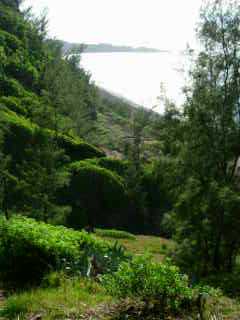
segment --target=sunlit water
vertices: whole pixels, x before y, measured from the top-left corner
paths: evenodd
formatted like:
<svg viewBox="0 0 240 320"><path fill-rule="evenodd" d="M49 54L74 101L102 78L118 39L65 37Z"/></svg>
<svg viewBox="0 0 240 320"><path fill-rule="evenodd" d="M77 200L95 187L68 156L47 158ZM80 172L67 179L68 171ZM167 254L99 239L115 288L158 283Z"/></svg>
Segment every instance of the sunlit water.
<svg viewBox="0 0 240 320"><path fill-rule="evenodd" d="M92 78L96 84L114 93L124 97L140 105L150 108L155 105L159 105L158 109L161 113L163 107L158 98L160 94L160 90L161 84L164 84L168 97L179 105L183 102L184 98L182 92L182 88L184 84L185 78L183 71L185 63L185 55L178 53L170 53L163 52L159 53L86 53L82 54L81 65L92 74Z"/></svg>

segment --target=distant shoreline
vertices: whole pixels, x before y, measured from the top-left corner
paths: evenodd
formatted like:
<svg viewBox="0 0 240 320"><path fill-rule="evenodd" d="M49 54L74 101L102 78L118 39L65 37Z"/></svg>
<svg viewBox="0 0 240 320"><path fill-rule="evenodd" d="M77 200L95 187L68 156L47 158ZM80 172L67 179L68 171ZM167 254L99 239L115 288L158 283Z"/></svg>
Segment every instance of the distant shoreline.
<svg viewBox="0 0 240 320"><path fill-rule="evenodd" d="M64 50L66 51L72 48L81 46L82 48L82 53L167 53L171 52L168 50L164 50L152 48L144 47L136 47L136 48L128 46L117 46L110 44L105 43L95 44L82 44L70 43L63 41L64 46Z"/></svg>
<svg viewBox="0 0 240 320"><path fill-rule="evenodd" d="M170 53L171 51L166 50L150 51L143 51L139 50L133 51L91 51L85 50L81 53L84 54L89 54L89 53L93 54L97 53L95 54L106 53L147 53L145 54L152 53Z"/></svg>

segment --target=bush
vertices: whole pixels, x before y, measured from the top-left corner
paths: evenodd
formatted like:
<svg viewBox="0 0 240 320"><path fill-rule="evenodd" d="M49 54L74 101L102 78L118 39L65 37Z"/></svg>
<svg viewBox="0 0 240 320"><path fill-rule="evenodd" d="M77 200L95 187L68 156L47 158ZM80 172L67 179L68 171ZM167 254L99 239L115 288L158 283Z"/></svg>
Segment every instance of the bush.
<svg viewBox="0 0 240 320"><path fill-rule="evenodd" d="M15 79L11 78L5 78L1 77L0 80L0 96L8 96L23 97L25 94L25 90L21 84Z"/></svg>
<svg viewBox="0 0 240 320"><path fill-rule="evenodd" d="M41 287L46 288L56 288L60 287L65 278L65 273L61 271L60 272L54 271L55 272L50 272L50 273L44 276L41 285Z"/></svg>
<svg viewBox="0 0 240 320"><path fill-rule="evenodd" d="M34 141L34 130L36 126L32 125L30 121L23 117L17 115L16 113L9 110L4 110L0 110L0 121L3 125L5 135L4 150L5 153L10 155L14 163L18 163L22 159L26 159L25 152L26 148L30 146Z"/></svg>
<svg viewBox="0 0 240 320"><path fill-rule="evenodd" d="M18 55L14 55L8 59L5 69L6 74L10 75L16 79L22 84L26 87L33 90L34 86L38 83L39 78L39 74L36 68L28 61L24 61L24 57L23 57L21 52L19 52Z"/></svg>
<svg viewBox="0 0 240 320"><path fill-rule="evenodd" d="M114 159L109 158L105 157L101 157L103 158L93 159L89 160L89 163L99 166L112 171L121 176L125 176L126 173L128 168L128 162L124 160Z"/></svg>
<svg viewBox="0 0 240 320"><path fill-rule="evenodd" d="M71 159L73 161L83 160L86 159L102 157L104 156L104 153L100 150L91 145L76 137L67 136L67 135L60 134L58 137L58 142L59 146L65 150L67 154Z"/></svg>
<svg viewBox="0 0 240 320"><path fill-rule="evenodd" d="M74 231L61 226L54 226L39 222L31 219L18 216L6 221L3 217L0 221L0 270L1 280L18 284L22 286L30 283L39 283L45 274L55 270L63 270L73 274L77 274L86 275L89 268L90 259L94 256L98 264L99 272L112 271L117 269L119 262L126 258L125 253L117 247L84 232Z"/></svg>
<svg viewBox="0 0 240 320"><path fill-rule="evenodd" d="M2 104L12 111L13 111L17 113L22 115L26 115L27 112L25 108L23 107L19 98L8 96L10 97L8 97L2 96L4 97L0 97L0 104Z"/></svg>
<svg viewBox="0 0 240 320"><path fill-rule="evenodd" d="M11 155L14 160L25 158L24 153L25 148L29 147L29 144L37 143L35 133L39 127L24 117L17 115L14 111L8 110L5 106L5 109L0 110L0 121L9 129L6 133L6 148L5 152ZM73 162L76 158L78 160L94 157L103 156L102 152L93 146L89 145L79 138L75 138L67 136L63 134L58 134L58 144L60 148L63 148L66 153L70 158ZM45 129L46 134L52 137L55 137L55 133L51 130ZM15 100L8 99L8 103L13 103ZM32 99L34 102L34 97ZM25 100L23 98L23 103Z"/></svg>
<svg viewBox="0 0 240 320"><path fill-rule="evenodd" d="M167 263L156 263L151 261L148 257L144 256L135 258L131 261L122 263L116 273L110 275L106 275L102 277L103 284L109 293L119 298L139 298L144 301L155 304L156 306L160 307L161 313L165 314L167 312L173 313L178 312L184 307L189 305L193 298L193 292L189 285L187 276L181 274L178 268Z"/></svg>
<svg viewBox="0 0 240 320"><path fill-rule="evenodd" d="M22 44L20 40L14 35L7 32L3 30L0 30L0 46L4 47L8 56L11 54L15 53L17 50L22 49Z"/></svg>
<svg viewBox="0 0 240 320"><path fill-rule="evenodd" d="M95 234L102 237L107 237L119 239L127 239L134 240L137 238L134 235L128 232L120 230L108 229L95 229Z"/></svg>
<svg viewBox="0 0 240 320"><path fill-rule="evenodd" d="M18 14L11 8L6 7L4 4L10 1L5 0L5 2L1 1L0 6L0 29L7 30L10 34L14 34L16 37L21 39L25 38L26 34L26 24L23 19L22 15Z"/></svg>
<svg viewBox="0 0 240 320"><path fill-rule="evenodd" d="M69 216L68 222L70 227L81 228L88 225L94 227L125 228L127 223L127 218L128 198L123 181L120 177L109 170L90 164L86 161L73 162L69 167L71 174L70 185L67 187L62 196L66 203L72 207L72 212Z"/></svg>

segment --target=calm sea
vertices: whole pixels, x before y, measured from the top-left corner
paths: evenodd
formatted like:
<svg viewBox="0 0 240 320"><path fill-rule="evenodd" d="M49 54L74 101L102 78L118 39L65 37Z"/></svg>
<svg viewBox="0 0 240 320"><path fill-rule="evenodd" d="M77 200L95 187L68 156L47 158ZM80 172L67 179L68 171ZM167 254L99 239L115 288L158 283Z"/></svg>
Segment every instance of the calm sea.
<svg viewBox="0 0 240 320"><path fill-rule="evenodd" d="M185 82L184 77L185 56L183 54L170 52L162 52L158 53L83 53L81 59L81 65L92 74L92 78L96 84L116 94L124 97L136 103L149 108L157 104L159 105L158 110L161 112L163 108L159 101L160 90L161 84L164 84L168 97L173 100L179 105L183 102L184 98L182 92L182 88Z"/></svg>

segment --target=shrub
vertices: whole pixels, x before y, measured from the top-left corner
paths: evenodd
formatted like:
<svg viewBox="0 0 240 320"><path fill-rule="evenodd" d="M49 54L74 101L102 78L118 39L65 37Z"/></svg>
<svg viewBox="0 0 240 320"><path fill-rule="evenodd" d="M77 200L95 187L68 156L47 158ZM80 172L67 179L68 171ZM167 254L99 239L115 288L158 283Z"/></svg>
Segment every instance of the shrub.
<svg viewBox="0 0 240 320"><path fill-rule="evenodd" d="M7 96L23 97L25 93L25 91L22 85L16 80L12 78L2 78L1 76L0 81L0 95Z"/></svg>
<svg viewBox="0 0 240 320"><path fill-rule="evenodd" d="M31 143L33 143L34 132L35 126L30 123L26 118L19 116L16 113L9 110L4 110L0 110L0 122L3 123L3 127L5 132L5 136L4 151L5 153L10 155L14 163L16 163L21 160L25 158L25 149L30 146Z"/></svg>
<svg viewBox="0 0 240 320"><path fill-rule="evenodd" d="M23 295L20 296L20 297L13 295L15 296L11 296L7 301L6 304L3 309L0 310L0 316L5 318L6 319L24 319L24 315L27 313L28 309L30 306L29 296Z"/></svg>
<svg viewBox="0 0 240 320"><path fill-rule="evenodd" d="M18 216L6 221L3 217L0 221L0 270L1 280L7 281L19 284L22 286L31 283L39 283L44 275L55 270L65 270L72 274L77 274L86 275L89 268L90 258L94 256L99 265L99 272L115 270L120 262L126 258L125 253L117 247L84 232L74 231L61 226L54 226L39 222L31 219Z"/></svg>
<svg viewBox="0 0 240 320"><path fill-rule="evenodd" d="M12 96L6 97L4 96L0 98L0 104L2 104L11 110L22 115L26 115L27 111L26 110L22 105L20 99L19 99L15 97L10 97Z"/></svg>
<svg viewBox="0 0 240 320"><path fill-rule="evenodd" d="M83 160L86 159L102 157L104 156L104 153L100 150L91 145L76 137L67 136L67 135L60 134L58 137L58 142L60 147L63 148L71 159L73 161Z"/></svg>
<svg viewBox="0 0 240 320"><path fill-rule="evenodd" d="M32 143L37 143L34 132L37 131L38 127L37 125L32 123L27 119L23 117L18 115L14 111L9 110L5 108L0 110L0 121L4 123L4 127L6 127L9 129L6 133L6 153L11 154L14 160L20 158L24 157L24 150ZM89 145L79 138L75 138L67 136L63 134L59 134L57 139L58 139L59 148L63 148L72 161L76 159L79 160L94 157L103 156L102 152L93 146ZM45 129L46 133L47 134L52 137L55 137L55 133L51 130ZM12 104L16 100L14 99L7 98L8 102ZM36 102L33 95L32 100ZM23 99L23 103L26 101Z"/></svg>
<svg viewBox="0 0 240 320"><path fill-rule="evenodd" d="M134 240L137 238L134 235L128 232L120 230L108 229L97 229L99 228L95 229L95 233L99 236L103 237L107 237L119 239L127 239Z"/></svg>
<svg viewBox="0 0 240 320"><path fill-rule="evenodd" d="M21 41L14 35L7 32L3 30L0 30L0 46L4 47L8 56L11 54L15 53L17 50L21 49L22 45Z"/></svg>
<svg viewBox="0 0 240 320"><path fill-rule="evenodd" d="M153 262L145 256L135 258L131 261L122 263L119 268L114 274L102 276L102 280L103 284L109 293L119 298L139 298L144 301L146 301L160 307L162 313L170 312L174 313L180 311L183 306L187 306L191 301L193 297L193 292L189 285L187 276L181 274L178 268L168 263L157 263Z"/></svg>
<svg viewBox="0 0 240 320"><path fill-rule="evenodd" d="M26 25L22 16L23 15L18 14L11 8L6 7L3 2L4 1L1 1L0 6L0 29L7 30L10 34L14 34L17 38L23 39L25 37L26 33ZM8 2L6 0L4 2Z"/></svg>
<svg viewBox="0 0 240 320"><path fill-rule="evenodd" d="M101 158L88 160L90 161L88 162L91 163L112 171L121 176L125 176L126 173L128 168L128 162L124 160L115 159L104 157Z"/></svg>
<svg viewBox="0 0 240 320"><path fill-rule="evenodd" d="M5 72L9 75L10 75L16 79L26 87L30 88L28 89L33 89L34 87L38 82L39 78L39 74L36 68L28 61L24 61L24 57L23 57L21 52L19 52L18 55L14 55L9 58L5 68Z"/></svg>
<svg viewBox="0 0 240 320"><path fill-rule="evenodd" d="M93 227L125 228L127 216L124 216L128 206L128 199L122 179L120 177L109 170L90 164L86 161L79 161L71 164L69 168L71 174L70 185L66 189L62 197L72 206L72 212L69 217L69 226L76 228L81 228L89 225Z"/></svg>
<svg viewBox="0 0 240 320"><path fill-rule="evenodd" d="M64 272L60 271L53 271L55 272L50 272L50 273L45 275L42 280L41 286L44 288L56 288L60 287L65 278L65 276Z"/></svg>

